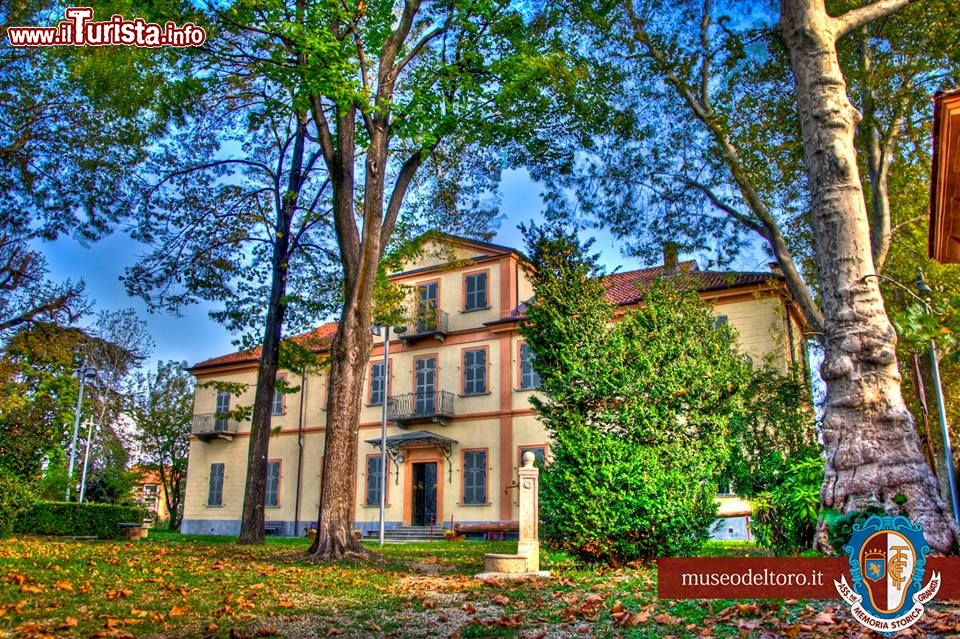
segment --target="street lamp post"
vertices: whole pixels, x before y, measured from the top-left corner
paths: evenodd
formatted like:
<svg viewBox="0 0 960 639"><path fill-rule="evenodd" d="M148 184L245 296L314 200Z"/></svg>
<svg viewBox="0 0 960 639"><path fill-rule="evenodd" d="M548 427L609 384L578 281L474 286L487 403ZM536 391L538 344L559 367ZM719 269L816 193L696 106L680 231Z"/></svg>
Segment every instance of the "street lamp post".
<svg viewBox="0 0 960 639"><path fill-rule="evenodd" d="M386 464L387 458L387 438L388 402L390 387L389 352L390 329L389 325L375 327L375 334L379 335L381 330L383 331L384 341L383 368L383 387L380 446L381 450L380 459L381 470L380 474L379 513L379 544L383 547L385 540L385 499L387 476ZM403 334L407 327L399 326L394 329L397 334Z"/></svg>
<svg viewBox="0 0 960 639"><path fill-rule="evenodd" d="M379 545L384 546L385 528L385 493L386 489L387 429L387 406L389 394L389 350L390 328L389 325L383 327L384 333L383 376L383 386L381 432L380 488L379 501Z"/></svg>
<svg viewBox="0 0 960 639"><path fill-rule="evenodd" d="M85 492L88 464L91 444L94 434L95 425L92 417L88 419L88 428L87 439L85 448L83 465L82 469L79 502L83 503L85 495Z"/></svg>
<svg viewBox="0 0 960 639"><path fill-rule="evenodd" d="M65 498L66 502L71 500L73 471L76 459L76 449L79 430L85 384L86 379L88 375L96 373L96 369L92 367L88 367L85 359L80 367L74 372L79 376L80 384L77 403L75 410L75 417L71 444L68 468L68 479Z"/></svg>

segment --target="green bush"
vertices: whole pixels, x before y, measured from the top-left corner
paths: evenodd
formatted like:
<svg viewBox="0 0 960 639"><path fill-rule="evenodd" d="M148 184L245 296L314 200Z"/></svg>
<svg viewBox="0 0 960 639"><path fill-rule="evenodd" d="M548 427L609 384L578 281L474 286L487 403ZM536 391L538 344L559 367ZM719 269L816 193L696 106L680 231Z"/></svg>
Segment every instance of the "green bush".
<svg viewBox="0 0 960 639"><path fill-rule="evenodd" d="M541 379L540 393L530 399L551 437L551 458L543 475L541 505L543 537L549 544L589 561L602 561L615 565L634 560L693 553L705 542L716 516L716 479L729 457L729 422L742 403L741 394L751 375L745 361L734 349L735 335L728 326L718 326L712 313L680 274L643 291L644 306L628 311L615 322L616 308L605 300L604 286L595 261L574 234L552 227L526 231L534 294L520 330L535 355L533 364Z"/></svg>
<svg viewBox="0 0 960 639"><path fill-rule="evenodd" d="M541 500L544 508L542 532L550 547L563 550L587 561L598 561L618 565L631 560L695 553L709 536L709 530L717 515L715 483L699 481L690 466L702 467L703 459L699 456L691 462L688 452L680 448L643 448L626 439L602 433L588 427L554 441L550 462L543 477Z"/></svg>
<svg viewBox="0 0 960 639"><path fill-rule="evenodd" d="M119 538L123 535L118 525L122 522L142 522L145 512L139 507L94 503L59 502L39 502L16 518L14 530L21 533L68 536L95 536L101 538Z"/></svg>
<svg viewBox="0 0 960 639"><path fill-rule="evenodd" d="M0 537L5 537L11 533L18 515L33 505L36 499L35 495L29 484L12 472L0 467Z"/></svg>
<svg viewBox="0 0 960 639"><path fill-rule="evenodd" d="M768 492L758 494L754 501L754 515L749 524L759 546L772 549L778 554L797 554L811 548L815 537L820 507L820 491L823 480L823 459L818 454L789 463L783 481Z"/></svg>

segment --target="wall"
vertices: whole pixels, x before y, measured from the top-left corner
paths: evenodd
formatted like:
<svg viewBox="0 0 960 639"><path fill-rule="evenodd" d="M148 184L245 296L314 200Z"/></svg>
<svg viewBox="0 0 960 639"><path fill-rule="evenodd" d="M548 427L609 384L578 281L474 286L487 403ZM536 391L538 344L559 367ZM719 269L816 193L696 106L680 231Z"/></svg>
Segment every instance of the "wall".
<svg viewBox="0 0 960 639"><path fill-rule="evenodd" d="M438 464L438 514L443 523L500 521L517 519L516 495L509 485L516 479L521 446L546 446L549 451L547 433L532 412L529 401L533 391L519 391L519 350L522 340L513 323L494 323L512 313L517 302L529 299L532 291L514 255L490 255L476 248L458 247L454 253L458 261L474 257L475 264L460 263L453 269L441 268L450 255L426 257L393 278L412 287L421 281L438 280L440 308L449 314L449 333L442 342L431 338L407 344L395 338L390 343L390 395L410 393L414 390L414 359L432 354L438 358L438 389L455 393L455 416L446 426L427 422L402 428L390 423L388 436L423 430L457 440L449 460L435 448L408 450L399 470L389 461L386 518L388 528L411 522L411 468L414 461L435 460ZM271 437L269 457L281 460L279 506L267 508L266 520L279 523L281 533L300 535L317 520L326 414L326 375L310 376L299 392L285 396L285 414L273 417L273 425L281 430ZM237 534L242 504L250 424L246 421L232 441L192 439L183 531L194 533ZM726 315L731 326L739 332L739 347L758 365L768 356L784 371L791 356L786 328L789 316L781 297L768 288L760 294L735 290L716 293L710 298L716 315ZM366 531L378 528L379 507L365 505L367 455L379 455L379 449L366 441L379 438L382 406L370 404L370 385L368 365L359 435L355 505L357 527ZM463 450L484 448L487 452L487 503L479 505L462 504ZM464 348L487 349L487 394L467 397L462 395ZM249 388L231 405L252 405L256 375L255 363L198 374L199 385L214 380L246 383ZM488 272L488 309L463 312L463 274L480 270ZM224 502L220 508L206 505L210 463L225 463ZM299 530L294 531L300 405L305 395L304 448ZM196 414L214 412L216 389L197 387ZM742 535L743 523L732 520L723 529L725 535ZM376 342L370 362L383 361L383 342ZM799 324L794 324L794 356L801 351ZM408 291L408 303L412 309L414 288ZM289 377L288 384L301 385L298 377Z"/></svg>

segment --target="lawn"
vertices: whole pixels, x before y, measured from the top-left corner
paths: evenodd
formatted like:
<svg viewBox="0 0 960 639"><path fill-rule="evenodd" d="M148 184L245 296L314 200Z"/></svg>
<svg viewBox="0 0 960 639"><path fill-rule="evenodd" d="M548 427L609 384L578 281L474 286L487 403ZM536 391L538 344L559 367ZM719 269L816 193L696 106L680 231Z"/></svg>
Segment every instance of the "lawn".
<svg viewBox="0 0 960 639"><path fill-rule="evenodd" d="M485 584L473 578L486 552L513 552L516 542L475 542L391 545L384 548L384 563L307 564L296 555L308 545L304 540L272 539L264 547L241 547L224 538L152 533L149 539L140 542L74 541L27 538L0 541L0 637L15 636L30 639L53 636L102 637L328 637L528 637L771 637L868 636L836 602L803 602L661 601L656 598L656 567L640 566L620 570L582 566L562 555L545 553L541 565L555 574L549 581ZM960 632L960 610L942 605L935 607L912 636L946 636ZM756 552L747 544L712 544L704 554L746 554Z"/></svg>

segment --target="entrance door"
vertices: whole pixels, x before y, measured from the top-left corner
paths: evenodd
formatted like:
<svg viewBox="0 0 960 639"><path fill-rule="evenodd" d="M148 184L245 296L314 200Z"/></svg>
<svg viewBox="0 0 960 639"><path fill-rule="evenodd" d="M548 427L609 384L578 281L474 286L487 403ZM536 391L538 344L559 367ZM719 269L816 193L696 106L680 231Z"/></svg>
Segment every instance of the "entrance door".
<svg viewBox="0 0 960 639"><path fill-rule="evenodd" d="M434 414L435 410L436 371L437 361L435 357L415 359L415 416L430 416Z"/></svg>
<svg viewBox="0 0 960 639"><path fill-rule="evenodd" d="M438 282L431 282L418 285L417 308L417 333L423 333L437 330L438 290Z"/></svg>
<svg viewBox="0 0 960 639"><path fill-rule="evenodd" d="M412 468L413 482L412 491L413 513L412 524L418 526L423 526L436 523L437 505L437 462L427 462L423 463L414 463Z"/></svg>

